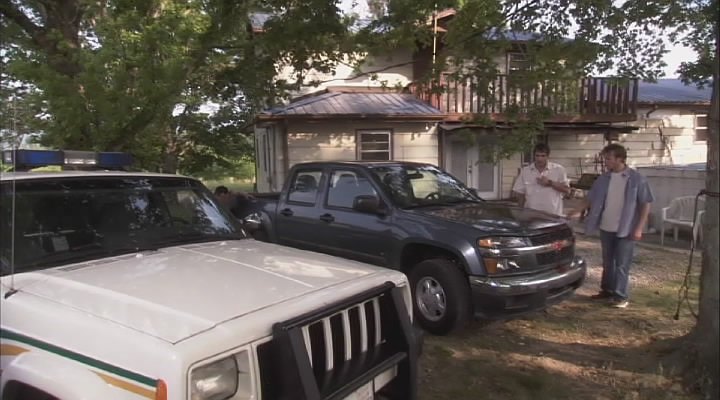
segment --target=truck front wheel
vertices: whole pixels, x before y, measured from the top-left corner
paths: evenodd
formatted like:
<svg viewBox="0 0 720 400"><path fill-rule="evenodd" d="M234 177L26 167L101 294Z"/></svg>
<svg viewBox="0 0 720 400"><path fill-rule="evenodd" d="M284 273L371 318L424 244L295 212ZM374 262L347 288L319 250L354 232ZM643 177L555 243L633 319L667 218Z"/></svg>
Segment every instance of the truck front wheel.
<svg viewBox="0 0 720 400"><path fill-rule="evenodd" d="M465 274L451 261L444 259L433 259L419 262L408 272L414 301L414 314L416 319L425 330L435 335L444 335L462 328L466 325L470 318L470 289Z"/></svg>

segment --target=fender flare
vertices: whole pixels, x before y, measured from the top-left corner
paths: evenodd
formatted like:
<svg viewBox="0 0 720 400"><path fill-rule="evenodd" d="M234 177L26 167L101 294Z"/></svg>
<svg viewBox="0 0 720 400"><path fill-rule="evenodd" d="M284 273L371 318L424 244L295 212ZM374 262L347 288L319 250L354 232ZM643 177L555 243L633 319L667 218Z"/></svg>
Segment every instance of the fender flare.
<svg viewBox="0 0 720 400"><path fill-rule="evenodd" d="M2 397L4 396L9 382L16 382L28 385L45 392L59 399L91 400L96 399L113 399L116 395L111 386L104 381L99 374L84 365L55 356L44 354L34 350L19 355L6 365L0 379L0 385L3 389Z"/></svg>
<svg viewBox="0 0 720 400"><path fill-rule="evenodd" d="M261 225L261 229L263 229L268 236L268 240L272 243L277 243L277 238L274 221L270 214L264 210L257 211L260 216L262 222Z"/></svg>
<svg viewBox="0 0 720 400"><path fill-rule="evenodd" d="M407 246L414 245L421 245L441 249L454 255L460 263L459 267L465 273L470 275L473 267L471 264L474 259L474 250L468 246L461 246L455 247L445 243L417 237L408 237L400 242L397 250L393 257L394 258L393 263L399 266L401 265L402 256Z"/></svg>

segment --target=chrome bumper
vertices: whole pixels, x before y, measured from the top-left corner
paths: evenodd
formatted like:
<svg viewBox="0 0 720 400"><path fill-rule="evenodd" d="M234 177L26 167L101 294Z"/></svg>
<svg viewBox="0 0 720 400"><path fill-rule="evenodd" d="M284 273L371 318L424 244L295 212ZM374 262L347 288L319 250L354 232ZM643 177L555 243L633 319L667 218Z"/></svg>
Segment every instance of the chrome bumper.
<svg viewBox="0 0 720 400"><path fill-rule="evenodd" d="M469 281L472 289L479 292L503 296L508 296L531 293L569 285L580 280L584 281L587 269L586 263L584 259L576 256L568 266L564 267L555 268L538 275L501 277L486 277L470 276Z"/></svg>

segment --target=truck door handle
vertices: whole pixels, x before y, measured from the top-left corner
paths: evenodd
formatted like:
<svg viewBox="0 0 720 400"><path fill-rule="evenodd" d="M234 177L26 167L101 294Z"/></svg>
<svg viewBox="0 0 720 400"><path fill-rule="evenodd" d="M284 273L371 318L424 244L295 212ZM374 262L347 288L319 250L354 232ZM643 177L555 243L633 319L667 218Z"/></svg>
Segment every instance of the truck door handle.
<svg viewBox="0 0 720 400"><path fill-rule="evenodd" d="M324 214L320 216L319 219L325 222L330 223L334 221L334 217L330 214Z"/></svg>
<svg viewBox="0 0 720 400"><path fill-rule="evenodd" d="M287 208L280 211L280 213L281 215L286 216L288 217L293 215L294 213L291 209Z"/></svg>

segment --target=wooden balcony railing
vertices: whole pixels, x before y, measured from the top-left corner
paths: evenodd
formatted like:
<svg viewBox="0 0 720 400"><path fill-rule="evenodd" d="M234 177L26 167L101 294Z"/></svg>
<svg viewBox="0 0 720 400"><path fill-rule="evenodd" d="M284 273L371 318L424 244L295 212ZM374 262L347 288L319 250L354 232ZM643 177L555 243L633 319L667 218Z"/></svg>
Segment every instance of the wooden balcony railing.
<svg viewBox="0 0 720 400"><path fill-rule="evenodd" d="M529 84L518 77L511 75L499 75L493 80L484 82L468 79L455 79L449 74L444 74L438 84L412 84L411 90L416 96L447 114L488 114L499 117L511 111L524 113L533 108L541 107L551 111L555 119L566 119L590 121L630 121L636 118L638 90L638 80L600 77L589 77L578 79L550 80Z"/></svg>

